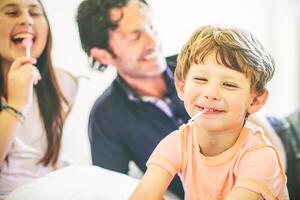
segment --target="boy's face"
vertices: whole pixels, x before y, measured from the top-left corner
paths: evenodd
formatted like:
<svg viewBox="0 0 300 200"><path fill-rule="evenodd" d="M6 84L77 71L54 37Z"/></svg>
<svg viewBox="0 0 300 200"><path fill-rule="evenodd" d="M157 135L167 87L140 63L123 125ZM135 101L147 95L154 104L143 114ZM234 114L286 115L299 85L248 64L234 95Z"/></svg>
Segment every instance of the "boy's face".
<svg viewBox="0 0 300 200"><path fill-rule="evenodd" d="M246 113L253 113L259 110L264 103L267 97L267 92L260 95L257 93L251 91L251 86L250 81L244 74L217 63L215 59L215 54L209 54L204 60L204 64L194 65L190 68L185 81L176 81L176 86L179 96L184 102L186 109L190 116L193 116L204 109L208 110L205 114L197 118L196 122L204 128L213 131L224 130L241 127L244 121Z"/></svg>

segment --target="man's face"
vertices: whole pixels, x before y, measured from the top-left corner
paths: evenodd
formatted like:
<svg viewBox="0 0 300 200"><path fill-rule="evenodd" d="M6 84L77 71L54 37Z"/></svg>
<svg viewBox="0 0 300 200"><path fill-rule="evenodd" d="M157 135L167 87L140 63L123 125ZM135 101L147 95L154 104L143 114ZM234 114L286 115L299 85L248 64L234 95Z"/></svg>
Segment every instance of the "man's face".
<svg viewBox="0 0 300 200"><path fill-rule="evenodd" d="M115 55L112 64L117 68L118 72L121 76L125 76L133 78L142 78L160 75L164 70L166 66L164 58L163 58L159 47L157 43L157 39L151 23L149 10L147 6L137 1L130 1L128 5L120 9L111 9L110 16L112 20L120 19L121 14L123 16L117 29L109 32L109 45Z"/></svg>

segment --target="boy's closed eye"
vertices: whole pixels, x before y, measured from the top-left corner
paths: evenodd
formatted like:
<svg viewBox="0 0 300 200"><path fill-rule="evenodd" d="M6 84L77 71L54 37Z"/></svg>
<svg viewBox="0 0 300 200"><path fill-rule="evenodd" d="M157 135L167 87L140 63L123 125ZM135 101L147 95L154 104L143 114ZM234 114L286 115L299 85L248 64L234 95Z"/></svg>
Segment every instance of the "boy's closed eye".
<svg viewBox="0 0 300 200"><path fill-rule="evenodd" d="M229 89L236 89L240 88L238 84L229 82L224 82L223 85L224 86Z"/></svg>
<svg viewBox="0 0 300 200"><path fill-rule="evenodd" d="M204 77L195 77L193 78L196 82L203 83L204 83L208 81L208 79Z"/></svg>

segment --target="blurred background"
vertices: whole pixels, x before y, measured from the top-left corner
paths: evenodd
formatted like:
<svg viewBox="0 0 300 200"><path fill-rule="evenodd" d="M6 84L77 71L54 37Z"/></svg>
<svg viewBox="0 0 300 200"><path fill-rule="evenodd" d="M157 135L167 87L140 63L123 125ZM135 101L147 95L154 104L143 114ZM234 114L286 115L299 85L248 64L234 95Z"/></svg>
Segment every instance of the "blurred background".
<svg viewBox="0 0 300 200"><path fill-rule="evenodd" d="M265 115L274 115L282 117L300 108L300 0L294 0L183 0L148 0L153 15L154 23L163 47L163 52L165 56L177 54L182 46L187 40L194 30L200 26L208 24L217 25L231 25L246 29L250 31L257 36L270 53L274 56L276 63L276 70L275 75L269 85L270 96L265 107L260 112ZM49 1L43 0L50 22L54 38L53 59L56 67L62 68L70 72L76 76L81 76L79 84L79 92L75 102L73 111L67 121L65 128L64 140L63 151L63 156L66 156L73 164L87 165L91 163L89 148L87 128L88 117L91 107L96 99L111 82L115 75L114 69L109 69L102 73L90 70L87 56L81 49L77 25L75 20L76 12L81 0L53 0Z"/></svg>

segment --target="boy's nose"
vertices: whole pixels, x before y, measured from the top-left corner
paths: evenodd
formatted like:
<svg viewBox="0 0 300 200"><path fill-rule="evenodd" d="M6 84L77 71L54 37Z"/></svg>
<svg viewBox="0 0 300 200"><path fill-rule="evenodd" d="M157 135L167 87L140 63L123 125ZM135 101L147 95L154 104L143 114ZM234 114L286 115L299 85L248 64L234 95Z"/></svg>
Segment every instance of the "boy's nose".
<svg viewBox="0 0 300 200"><path fill-rule="evenodd" d="M212 85L207 87L206 87L204 91L203 90L203 95L206 100L211 101L216 101L220 100L220 94L217 87L216 87Z"/></svg>
<svg viewBox="0 0 300 200"><path fill-rule="evenodd" d="M206 95L205 98L209 100L212 100L215 101L220 99L216 96L212 96Z"/></svg>

